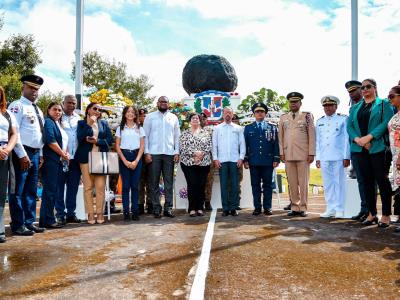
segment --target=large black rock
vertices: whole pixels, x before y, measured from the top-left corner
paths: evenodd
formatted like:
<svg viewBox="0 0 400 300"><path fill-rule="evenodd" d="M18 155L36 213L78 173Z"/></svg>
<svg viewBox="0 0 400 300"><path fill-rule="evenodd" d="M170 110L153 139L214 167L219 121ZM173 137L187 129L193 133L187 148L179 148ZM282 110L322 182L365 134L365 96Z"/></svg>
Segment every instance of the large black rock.
<svg viewBox="0 0 400 300"><path fill-rule="evenodd" d="M234 68L224 57L216 55L206 55L202 55L194 56L187 62L183 70L182 79L182 83L185 90L188 94L202 92L208 90L216 90L226 92L232 92L236 89L238 81Z"/></svg>

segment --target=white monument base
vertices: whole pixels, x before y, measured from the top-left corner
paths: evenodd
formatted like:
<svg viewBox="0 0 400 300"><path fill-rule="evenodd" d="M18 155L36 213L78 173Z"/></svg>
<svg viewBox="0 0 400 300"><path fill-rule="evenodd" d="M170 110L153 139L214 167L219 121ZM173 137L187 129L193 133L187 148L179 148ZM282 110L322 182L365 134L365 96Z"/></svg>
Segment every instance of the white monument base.
<svg viewBox="0 0 400 300"><path fill-rule="evenodd" d="M353 216L357 215L360 211L361 205L361 201L359 193L358 184L356 179L347 178L346 181L346 190L344 208L344 218L350 218Z"/></svg>

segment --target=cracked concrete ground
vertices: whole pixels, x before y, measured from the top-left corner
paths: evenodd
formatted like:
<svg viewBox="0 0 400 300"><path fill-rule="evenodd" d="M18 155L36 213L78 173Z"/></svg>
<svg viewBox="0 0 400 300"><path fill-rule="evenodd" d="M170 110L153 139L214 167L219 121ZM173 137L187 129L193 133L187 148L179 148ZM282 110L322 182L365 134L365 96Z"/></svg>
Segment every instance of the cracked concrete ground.
<svg viewBox="0 0 400 300"><path fill-rule="evenodd" d="M225 217L217 216L210 258L210 267L206 281L205 299L315 299L358 299L376 297L383 299L400 299L400 235L394 234L392 228L380 229L375 226L365 228L355 221L344 220L322 219L316 214L311 214L306 218L288 218L282 210L275 210L273 216L251 216L251 210L243 210L238 217ZM68 225L62 229L49 231L29 237L8 237L7 243L0 245L0 299L7 299L117 299L188 299L208 222L210 216L191 218L180 210L175 219L155 219L151 216L143 216L139 222L123 222L121 214L113 216L111 221L103 225ZM325 208L322 197L310 199L310 212L321 212Z"/></svg>

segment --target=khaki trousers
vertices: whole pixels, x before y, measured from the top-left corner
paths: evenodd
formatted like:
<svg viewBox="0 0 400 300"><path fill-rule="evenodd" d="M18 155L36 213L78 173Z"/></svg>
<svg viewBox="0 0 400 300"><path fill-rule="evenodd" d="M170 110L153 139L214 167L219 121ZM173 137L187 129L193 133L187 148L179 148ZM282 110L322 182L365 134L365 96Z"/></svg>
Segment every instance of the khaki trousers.
<svg viewBox="0 0 400 300"><path fill-rule="evenodd" d="M80 164L80 167L82 175L82 179L84 187L84 194L85 210L87 214L94 214L95 211L98 214L103 214L104 210L105 195L105 191L106 175L93 175L89 173L89 164ZM96 209L94 209L94 205L93 188L95 188L96 194L96 198L95 196L96 201L95 206L96 204Z"/></svg>
<svg viewBox="0 0 400 300"><path fill-rule="evenodd" d="M310 164L306 161L285 161L285 167L288 180L290 197L291 203L291 211L307 211L308 193L308 188L310 169Z"/></svg>

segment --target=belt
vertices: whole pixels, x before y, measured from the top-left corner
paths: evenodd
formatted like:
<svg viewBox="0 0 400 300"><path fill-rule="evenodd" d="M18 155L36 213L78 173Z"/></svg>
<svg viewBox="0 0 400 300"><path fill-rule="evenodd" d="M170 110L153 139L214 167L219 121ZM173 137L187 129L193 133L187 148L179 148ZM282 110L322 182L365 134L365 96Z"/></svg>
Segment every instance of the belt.
<svg viewBox="0 0 400 300"><path fill-rule="evenodd" d="M24 145L22 146L26 149L24 150L27 150L31 152L35 153L41 150L39 149L41 148L34 148Z"/></svg>
<svg viewBox="0 0 400 300"><path fill-rule="evenodd" d="M121 149L121 151L133 153L137 153L139 149L132 150L128 149Z"/></svg>

